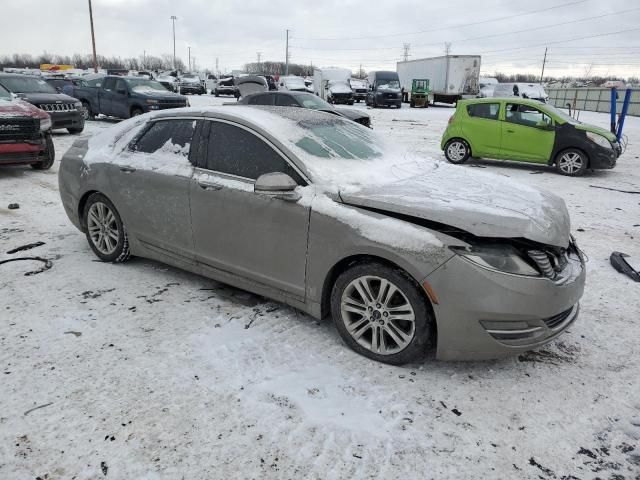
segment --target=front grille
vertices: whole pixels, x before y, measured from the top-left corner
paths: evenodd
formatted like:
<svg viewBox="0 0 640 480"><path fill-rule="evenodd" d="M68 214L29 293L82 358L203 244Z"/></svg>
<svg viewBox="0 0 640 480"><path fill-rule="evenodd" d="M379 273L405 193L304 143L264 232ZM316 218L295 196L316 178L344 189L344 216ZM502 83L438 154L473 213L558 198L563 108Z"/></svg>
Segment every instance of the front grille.
<svg viewBox="0 0 640 480"><path fill-rule="evenodd" d="M396 98L396 94L391 93L387 93L386 95L385 93L385 98L394 99Z"/></svg>
<svg viewBox="0 0 640 480"><path fill-rule="evenodd" d="M180 100L160 100L158 104L160 109L162 109L179 108L186 107L186 101Z"/></svg>
<svg viewBox="0 0 640 480"><path fill-rule="evenodd" d="M569 317L573 310L573 307L561 313L551 317L542 320L546 324L548 328L553 329L560 325Z"/></svg>
<svg viewBox="0 0 640 480"><path fill-rule="evenodd" d="M39 154L38 152L26 152L24 153L20 152L18 153L12 153L0 154L0 164L25 163L32 163L40 161Z"/></svg>
<svg viewBox="0 0 640 480"><path fill-rule="evenodd" d="M36 118L4 118L0 120L0 141L33 140L38 140L39 136L40 120Z"/></svg>
<svg viewBox="0 0 640 480"><path fill-rule="evenodd" d="M41 104L37 106L44 111L51 112L64 112L75 111L77 110L76 106L72 103L57 103L53 104Z"/></svg>
<svg viewBox="0 0 640 480"><path fill-rule="evenodd" d="M365 89L355 89L356 93L362 94L366 94L367 92L367 90Z"/></svg>

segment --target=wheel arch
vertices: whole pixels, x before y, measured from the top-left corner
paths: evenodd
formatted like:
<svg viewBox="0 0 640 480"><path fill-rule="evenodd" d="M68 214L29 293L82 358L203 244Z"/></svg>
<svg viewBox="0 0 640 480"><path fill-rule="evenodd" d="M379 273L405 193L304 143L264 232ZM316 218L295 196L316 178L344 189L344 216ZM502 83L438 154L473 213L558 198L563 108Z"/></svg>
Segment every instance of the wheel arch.
<svg viewBox="0 0 640 480"><path fill-rule="evenodd" d="M103 193L97 190L89 190L83 194L80 199L78 203L78 210L77 212L80 224L84 232L86 229L86 225L84 219L84 210L87 202L90 196L96 193Z"/></svg>
<svg viewBox="0 0 640 480"><path fill-rule="evenodd" d="M469 141L461 135L458 134L453 136L446 141L443 150L446 150L447 145L451 142L456 140L461 141L466 144L469 149L470 153L469 158L473 157L474 148L471 142Z"/></svg>
<svg viewBox="0 0 640 480"><path fill-rule="evenodd" d="M587 160L587 164L585 168L591 168L591 159L588 153L585 149L579 147L573 146L565 146L565 147L558 149L555 154L552 158L550 165L556 165L559 159L562 154L569 150L576 150L580 152L585 156Z"/></svg>

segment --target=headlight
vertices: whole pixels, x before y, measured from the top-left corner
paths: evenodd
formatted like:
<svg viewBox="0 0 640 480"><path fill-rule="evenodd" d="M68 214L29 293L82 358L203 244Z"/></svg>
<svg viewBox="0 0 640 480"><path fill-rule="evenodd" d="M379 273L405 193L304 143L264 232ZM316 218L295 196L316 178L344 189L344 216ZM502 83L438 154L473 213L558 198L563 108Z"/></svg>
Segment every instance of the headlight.
<svg viewBox="0 0 640 480"><path fill-rule="evenodd" d="M151 105L155 105L159 103L158 100L154 99L148 99L147 98L146 103Z"/></svg>
<svg viewBox="0 0 640 480"><path fill-rule="evenodd" d="M469 261L484 268L510 274L539 277L541 273L523 259L518 250L511 246L507 245L492 245L490 246L474 246L470 248L458 247L450 247L454 252Z"/></svg>
<svg viewBox="0 0 640 480"><path fill-rule="evenodd" d="M605 137L601 135L594 133L590 132L586 132L586 135L589 140L603 148L612 149L612 146L610 141Z"/></svg>
<svg viewBox="0 0 640 480"><path fill-rule="evenodd" d="M46 117L48 118L42 119L40 121L40 131L46 131L52 128L52 123L50 117Z"/></svg>

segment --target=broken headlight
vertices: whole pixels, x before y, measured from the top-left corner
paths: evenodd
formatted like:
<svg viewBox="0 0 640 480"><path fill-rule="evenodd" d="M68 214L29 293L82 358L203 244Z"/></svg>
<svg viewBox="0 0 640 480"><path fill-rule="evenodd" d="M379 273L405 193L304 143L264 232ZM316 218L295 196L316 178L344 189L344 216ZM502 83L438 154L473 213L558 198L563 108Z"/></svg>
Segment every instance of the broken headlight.
<svg viewBox="0 0 640 480"><path fill-rule="evenodd" d="M464 247L450 247L454 252L469 261L481 267L500 272L518 275L540 277L539 271L526 261L517 249L509 245L495 245Z"/></svg>

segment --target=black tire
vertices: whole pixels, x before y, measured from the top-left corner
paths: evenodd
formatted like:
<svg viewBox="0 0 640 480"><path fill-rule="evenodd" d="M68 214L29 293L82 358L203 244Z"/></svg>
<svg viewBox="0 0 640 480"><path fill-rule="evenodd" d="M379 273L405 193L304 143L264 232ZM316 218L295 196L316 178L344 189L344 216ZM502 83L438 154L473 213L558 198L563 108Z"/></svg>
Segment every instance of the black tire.
<svg viewBox="0 0 640 480"><path fill-rule="evenodd" d="M117 210L110 200L101 193L94 193L88 199L85 205L82 217L86 238L91 248L97 257L103 262L122 263L128 260L131 256L127 234L124 226ZM90 228L89 213L94 205L98 206L100 203L112 213L114 218L112 223L115 223L117 230L117 238L115 247L112 252L106 253L100 250L92 238Z"/></svg>
<svg viewBox="0 0 640 480"><path fill-rule="evenodd" d="M569 148L560 152L556 158L556 168L559 173L566 176L579 176L583 175L589 163L589 160L587 156L583 151L573 148Z"/></svg>
<svg viewBox="0 0 640 480"><path fill-rule="evenodd" d="M131 117L135 117L143 114L144 113L142 109L138 107L136 107L131 110L130 118Z"/></svg>
<svg viewBox="0 0 640 480"><path fill-rule="evenodd" d="M354 105L354 101L350 101L349 100L348 105Z"/></svg>
<svg viewBox="0 0 640 480"><path fill-rule="evenodd" d="M70 134L79 134L83 132L84 128L84 125L83 127L77 128L69 128L67 129Z"/></svg>
<svg viewBox="0 0 640 480"><path fill-rule="evenodd" d="M43 153L43 160L37 163L31 164L31 167L36 170L46 170L50 169L53 165L55 160L55 147L52 138L51 133L47 134L45 139L46 145L45 151Z"/></svg>
<svg viewBox="0 0 640 480"><path fill-rule="evenodd" d="M463 164L469 159L471 155L471 151L469 146L467 142L463 140L458 138L450 139L445 146L444 151L445 156L450 163L457 164Z"/></svg>
<svg viewBox="0 0 640 480"><path fill-rule="evenodd" d="M374 97L372 100L372 108L376 109L377 107L378 109L378 106L376 98Z"/></svg>
<svg viewBox="0 0 640 480"><path fill-rule="evenodd" d="M83 115L85 119L85 121L88 120L93 120L95 119L95 115L92 111L90 104L86 101L82 101L83 109Z"/></svg>
<svg viewBox="0 0 640 480"><path fill-rule="evenodd" d="M215 97L219 97L219 93L216 89L216 91L214 91L214 95Z"/></svg>
<svg viewBox="0 0 640 480"><path fill-rule="evenodd" d="M331 310L333 319L337 329L344 342L355 351L364 356L380 362L396 365L403 364L421 359L427 352L434 334L432 312L425 295L411 277L402 270L373 261L366 261L355 264L338 276L331 292ZM390 299L399 298L403 303L411 305L414 321L393 320L382 305L382 315L378 309L380 305L372 305L374 309L369 320L365 315L347 312L348 318L343 317L342 300L350 295L351 283L360 277L368 277L373 279L370 285L374 291L376 281L385 280L397 287L401 294L393 294ZM372 350L374 332L378 332L377 343L399 347L389 332L390 330L399 339L398 332L402 332L407 338L407 344L397 351L391 348L387 354L379 353ZM365 347L349 333L347 325L350 321L352 326L358 324L356 331L364 332L360 336L363 342L372 344ZM367 340L369 330L371 330L371 340ZM368 309L365 314L369 315Z"/></svg>
<svg viewBox="0 0 640 480"><path fill-rule="evenodd" d="M412 99L410 102L410 108L415 108L415 101Z"/></svg>

